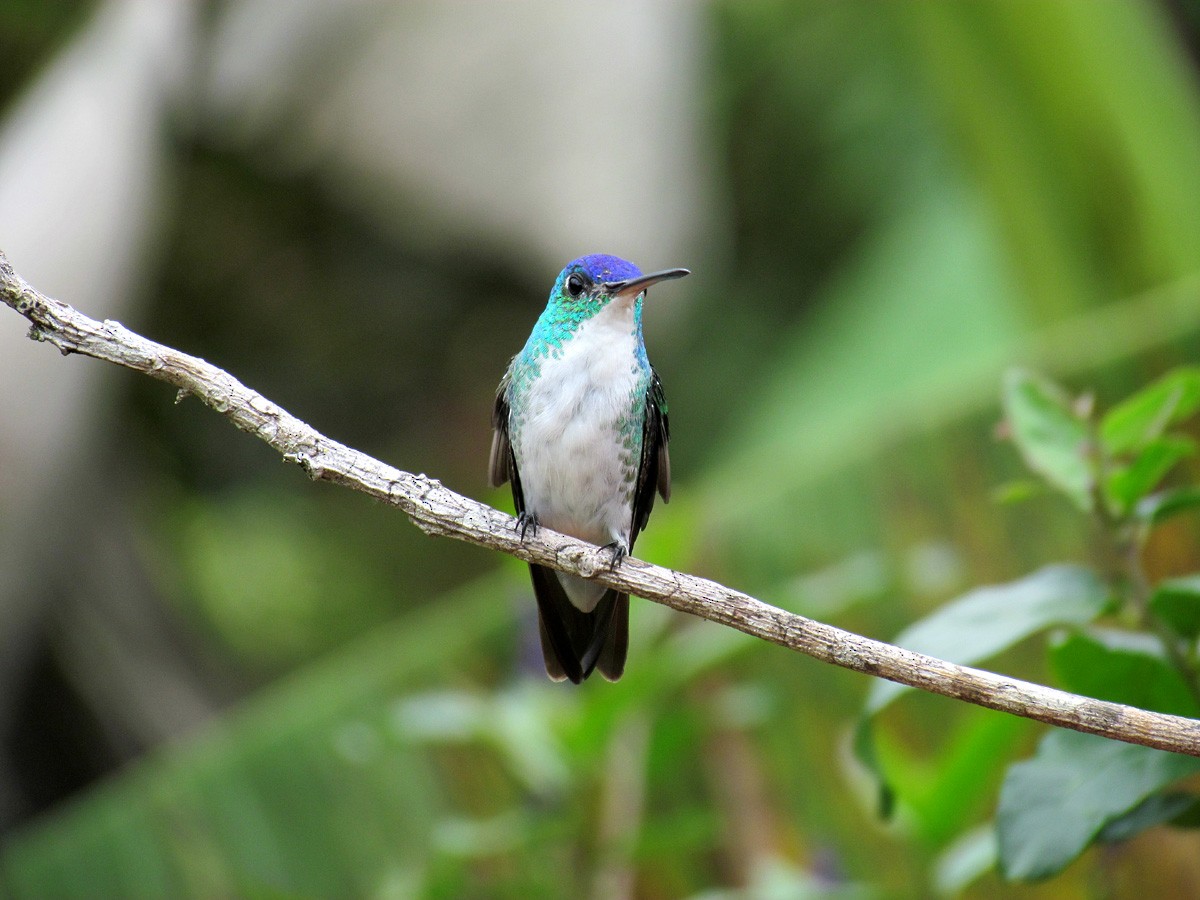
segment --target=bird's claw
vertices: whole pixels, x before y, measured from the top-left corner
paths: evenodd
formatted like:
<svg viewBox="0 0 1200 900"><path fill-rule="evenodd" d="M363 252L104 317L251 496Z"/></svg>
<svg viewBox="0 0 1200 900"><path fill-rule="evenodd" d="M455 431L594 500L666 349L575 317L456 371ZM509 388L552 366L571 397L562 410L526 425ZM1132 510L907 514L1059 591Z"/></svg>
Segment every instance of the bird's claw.
<svg viewBox="0 0 1200 900"><path fill-rule="evenodd" d="M614 541L605 545L601 549L611 551L610 566L609 564L610 571L615 569L624 559L628 554L628 550L623 541Z"/></svg>
<svg viewBox="0 0 1200 900"><path fill-rule="evenodd" d="M525 541L527 532L531 532L536 536L539 524L536 514L530 514L522 511L517 517L516 528L520 535L520 540Z"/></svg>

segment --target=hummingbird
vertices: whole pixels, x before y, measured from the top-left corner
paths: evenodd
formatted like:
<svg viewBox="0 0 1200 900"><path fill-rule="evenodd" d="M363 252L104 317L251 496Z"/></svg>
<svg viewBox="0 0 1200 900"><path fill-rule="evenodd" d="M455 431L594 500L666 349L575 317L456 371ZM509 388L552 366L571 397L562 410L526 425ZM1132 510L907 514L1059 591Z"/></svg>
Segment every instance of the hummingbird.
<svg viewBox="0 0 1200 900"><path fill-rule="evenodd" d="M558 275L546 305L522 350L512 360L497 390L488 476L493 488L510 482L521 537L543 526L609 549L613 567L630 553L652 510L656 491L667 503L670 495L669 432L667 404L659 376L648 361L642 330L642 304L650 285L690 274L680 267L644 274L636 265L615 256L595 253L571 261ZM530 563L531 578L538 609L540 641L547 675L553 680L580 683L596 669L609 681L618 681L624 670L628 645L629 595L584 579Z"/></svg>

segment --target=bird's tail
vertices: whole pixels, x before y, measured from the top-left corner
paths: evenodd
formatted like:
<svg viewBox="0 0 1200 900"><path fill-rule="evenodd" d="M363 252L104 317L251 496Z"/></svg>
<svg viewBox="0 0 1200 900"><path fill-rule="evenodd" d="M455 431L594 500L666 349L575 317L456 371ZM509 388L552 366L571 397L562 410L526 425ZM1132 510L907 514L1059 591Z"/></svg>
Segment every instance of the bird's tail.
<svg viewBox="0 0 1200 900"><path fill-rule="evenodd" d="M609 681L617 681L623 673L628 647L628 623L629 595L608 589L591 612L582 612L571 603L554 571L537 565L530 565L531 576L539 613L539 631L547 674L555 681L569 680L578 685L596 669Z"/></svg>

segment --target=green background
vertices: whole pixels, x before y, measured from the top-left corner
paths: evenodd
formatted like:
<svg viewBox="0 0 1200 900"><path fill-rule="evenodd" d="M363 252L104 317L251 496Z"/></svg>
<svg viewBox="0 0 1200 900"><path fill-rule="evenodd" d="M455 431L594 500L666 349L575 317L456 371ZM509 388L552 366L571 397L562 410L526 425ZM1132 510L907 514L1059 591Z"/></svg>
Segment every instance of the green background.
<svg viewBox="0 0 1200 900"><path fill-rule="evenodd" d="M13 727L28 746L22 776L41 785L0 840L0 885L13 896L381 897L740 896L927 897L939 890L975 897L1193 896L1200 884L1196 836L1162 830L1088 854L1055 880L1018 887L977 868L1005 764L1031 754L1045 730L1031 723L911 692L878 717L879 758L898 795L893 820L878 818L872 781L851 755L852 733L871 681L635 599L628 673L619 684L551 685L539 674L526 573L515 561L424 536L393 511L307 479L193 401L176 407L167 387L125 373L115 379L102 441L129 524L118 534L124 552L218 712L160 744L128 729L129 716L74 685L105 683L104 664L64 664L71 622L48 613L45 657L26 677L54 686ZM1088 531L1061 497L1000 505L995 491L1023 471L1015 451L995 435L1002 372L1016 363L1038 369L1107 406L1174 365L1195 361L1200 320L1200 97L1191 6L1112 1L990 2L722 2L703 4L704 135L722 203L694 259L639 262L692 267L686 310L666 324L648 307L647 344L671 399L673 494L639 541L638 556L715 579L788 609L884 640L971 586L1016 579L1049 562L1086 559ZM492 391L509 357L523 342L556 272L464 243L406 242L312 176L226 144L183 112L167 125L174 204L146 261L136 331L217 363L333 438L507 509L509 497L484 485ZM88 4L10 4L0 36L9 102L89 20ZM1186 519L1163 529L1146 557L1155 579L1197 568L1196 528ZM999 671L1053 684L1036 640L988 662ZM328 304L349 294L363 305L354 315Z"/></svg>

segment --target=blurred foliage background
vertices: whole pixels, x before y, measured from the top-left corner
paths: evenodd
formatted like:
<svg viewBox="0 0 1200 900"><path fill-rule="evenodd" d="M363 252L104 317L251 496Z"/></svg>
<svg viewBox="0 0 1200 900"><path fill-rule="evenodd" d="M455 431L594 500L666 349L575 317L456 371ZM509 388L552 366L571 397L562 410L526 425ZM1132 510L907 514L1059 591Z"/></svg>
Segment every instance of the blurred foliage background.
<svg viewBox="0 0 1200 900"><path fill-rule="evenodd" d="M1200 14L1192 4L1127 0L840 2L824 0L599 5L155 0L7 2L0 7L0 243L21 275L54 296L219 364L332 437L508 509L484 481L492 392L566 259L611 251L651 268L688 265L695 275L649 300L646 339L671 401L675 489L638 544L639 556L717 579L793 610L884 640L970 586L1015 579L1049 561L1086 559L1088 534L1059 498L1002 506L993 493L1022 469L1011 447L994 439L1001 372L1022 363L1111 402L1176 364L1195 360L1200 319ZM628 674L619 684L551 685L540 673L526 571L516 562L422 535L390 510L307 480L261 445L159 384L30 345L17 315L0 318L0 884L8 896L706 897L1197 896L1200 864L1195 835L1158 830L1089 853L1053 881L1013 886L988 869L976 828L991 818L1003 765L1032 752L1042 728L930 696L906 696L877 721L878 751L897 794L897 814L886 824L848 744L870 682L644 602L635 603ZM1156 579L1198 568L1196 525L1184 519L1156 536L1147 563ZM1039 645L1022 644L989 664L1025 678L1050 682Z"/></svg>

